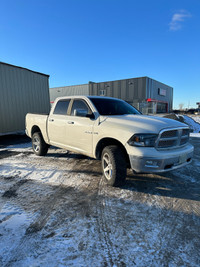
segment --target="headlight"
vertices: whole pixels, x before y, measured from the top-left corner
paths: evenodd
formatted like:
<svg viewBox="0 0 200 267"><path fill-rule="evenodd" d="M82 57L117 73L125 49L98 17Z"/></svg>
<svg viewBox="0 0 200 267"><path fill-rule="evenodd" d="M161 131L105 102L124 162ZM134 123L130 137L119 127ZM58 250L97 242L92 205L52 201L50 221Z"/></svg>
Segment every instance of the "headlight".
<svg viewBox="0 0 200 267"><path fill-rule="evenodd" d="M150 147L154 147L155 145L156 140L158 136L157 134L135 134L129 139L128 144L132 146L137 146Z"/></svg>

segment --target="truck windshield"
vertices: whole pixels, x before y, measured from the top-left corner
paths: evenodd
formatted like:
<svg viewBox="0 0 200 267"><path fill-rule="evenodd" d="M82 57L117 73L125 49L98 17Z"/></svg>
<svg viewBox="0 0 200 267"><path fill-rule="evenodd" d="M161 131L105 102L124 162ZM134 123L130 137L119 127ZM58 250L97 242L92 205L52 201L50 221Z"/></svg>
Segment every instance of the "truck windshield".
<svg viewBox="0 0 200 267"><path fill-rule="evenodd" d="M96 108L100 115L116 115L135 114L141 114L139 111L129 104L122 100L105 98L102 97L102 98L89 97L89 98Z"/></svg>

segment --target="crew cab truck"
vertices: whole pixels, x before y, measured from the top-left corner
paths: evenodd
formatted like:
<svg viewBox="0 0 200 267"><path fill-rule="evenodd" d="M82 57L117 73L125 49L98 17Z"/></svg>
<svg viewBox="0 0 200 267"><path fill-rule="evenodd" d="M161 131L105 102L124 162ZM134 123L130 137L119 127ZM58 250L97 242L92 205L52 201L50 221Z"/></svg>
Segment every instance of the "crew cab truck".
<svg viewBox="0 0 200 267"><path fill-rule="evenodd" d="M73 96L57 98L53 105L49 115L29 114L26 115L26 133L32 140L32 145L34 153L39 156L44 156L47 152L50 145L51 145L94 158L101 159L102 170L105 181L110 185L117 186L121 184L125 181L127 168L131 168L135 173L156 173L168 171L183 167L191 162L193 154L193 147L189 142L189 128L187 125L171 119L143 115L133 107L124 101L119 99L106 97L90 96Z"/></svg>

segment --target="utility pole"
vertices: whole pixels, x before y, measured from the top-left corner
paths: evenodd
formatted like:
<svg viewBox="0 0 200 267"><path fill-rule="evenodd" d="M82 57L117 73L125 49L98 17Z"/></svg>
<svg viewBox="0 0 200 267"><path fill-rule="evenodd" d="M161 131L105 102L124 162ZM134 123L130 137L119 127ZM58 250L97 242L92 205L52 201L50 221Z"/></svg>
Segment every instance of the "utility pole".
<svg viewBox="0 0 200 267"><path fill-rule="evenodd" d="M200 102L195 103L198 105L198 115L200 115Z"/></svg>

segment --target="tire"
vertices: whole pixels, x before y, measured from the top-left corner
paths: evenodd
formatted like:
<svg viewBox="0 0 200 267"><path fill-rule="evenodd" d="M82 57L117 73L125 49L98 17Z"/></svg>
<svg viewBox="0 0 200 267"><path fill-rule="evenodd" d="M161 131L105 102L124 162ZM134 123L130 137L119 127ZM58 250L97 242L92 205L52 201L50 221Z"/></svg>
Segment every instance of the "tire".
<svg viewBox="0 0 200 267"><path fill-rule="evenodd" d="M39 156L43 156L46 155L49 147L50 146L46 144L43 138L41 133L39 132L37 132L33 134L32 139L32 147L35 154Z"/></svg>
<svg viewBox="0 0 200 267"><path fill-rule="evenodd" d="M115 145L111 145L113 146L108 146L103 149L101 157L102 169L103 174L105 182L108 184L112 186L117 186L121 185L125 183L127 169L126 167L126 163L124 154L121 149L117 146Z"/></svg>

